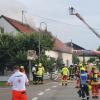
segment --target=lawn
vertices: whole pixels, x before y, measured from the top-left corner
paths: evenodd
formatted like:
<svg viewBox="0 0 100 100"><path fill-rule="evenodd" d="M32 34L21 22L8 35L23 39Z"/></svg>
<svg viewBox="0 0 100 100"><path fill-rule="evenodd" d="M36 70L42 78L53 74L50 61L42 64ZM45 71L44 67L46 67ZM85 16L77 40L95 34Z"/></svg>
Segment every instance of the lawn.
<svg viewBox="0 0 100 100"><path fill-rule="evenodd" d="M0 86L6 86L6 82L4 81L0 81Z"/></svg>

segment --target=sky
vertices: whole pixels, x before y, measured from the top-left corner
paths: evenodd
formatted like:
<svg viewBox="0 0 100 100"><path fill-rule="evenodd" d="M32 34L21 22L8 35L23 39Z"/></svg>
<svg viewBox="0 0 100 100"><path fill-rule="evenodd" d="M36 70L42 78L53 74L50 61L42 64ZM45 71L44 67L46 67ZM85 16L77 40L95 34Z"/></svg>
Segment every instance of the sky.
<svg viewBox="0 0 100 100"><path fill-rule="evenodd" d="M74 10L79 13L91 27L93 27L100 35L100 0L0 0L0 15L4 15L15 19L18 20L22 21L22 9L24 12L24 22L31 25L33 27L40 27L40 23L42 22L46 23L46 26L43 25L42 29L43 28L47 26L48 31L52 32L53 35L58 38L64 43L72 41L73 42L89 50L96 50L100 45L100 39L97 37L96 37L94 33L90 30L74 15L69 15L69 7L72 6L76 9Z"/></svg>

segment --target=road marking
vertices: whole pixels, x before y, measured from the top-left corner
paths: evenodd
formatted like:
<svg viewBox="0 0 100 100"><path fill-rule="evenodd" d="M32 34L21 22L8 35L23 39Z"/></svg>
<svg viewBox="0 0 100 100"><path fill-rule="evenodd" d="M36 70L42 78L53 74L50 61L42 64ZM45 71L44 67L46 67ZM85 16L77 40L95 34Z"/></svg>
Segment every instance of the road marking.
<svg viewBox="0 0 100 100"><path fill-rule="evenodd" d="M52 86L54 88L58 86Z"/></svg>
<svg viewBox="0 0 100 100"><path fill-rule="evenodd" d="M38 95L43 95L44 93L45 92L42 92L38 93Z"/></svg>
<svg viewBox="0 0 100 100"><path fill-rule="evenodd" d="M34 98L31 99L33 100L38 100L38 97L34 97Z"/></svg>
<svg viewBox="0 0 100 100"><path fill-rule="evenodd" d="M45 91L50 91L52 89L47 88L49 89L45 89Z"/></svg>
<svg viewBox="0 0 100 100"><path fill-rule="evenodd" d="M57 82L51 82L54 83L59 83Z"/></svg>

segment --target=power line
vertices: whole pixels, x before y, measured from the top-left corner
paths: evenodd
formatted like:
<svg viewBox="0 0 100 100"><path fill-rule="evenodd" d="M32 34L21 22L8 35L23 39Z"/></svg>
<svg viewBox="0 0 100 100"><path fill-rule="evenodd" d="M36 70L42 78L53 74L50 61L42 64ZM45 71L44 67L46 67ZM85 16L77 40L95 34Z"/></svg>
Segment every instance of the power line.
<svg viewBox="0 0 100 100"><path fill-rule="evenodd" d="M50 21L63 24L72 26L79 27L80 27L80 25L76 25L70 24L66 22L63 22L59 20L54 19L41 16L30 13L27 14L29 14L36 17Z"/></svg>
<svg viewBox="0 0 100 100"><path fill-rule="evenodd" d="M33 16L34 18L34 16L39 18L43 19L57 23L64 24L70 26L68 25L76 27L80 27L80 25L76 25L70 24L66 22L63 22L59 20L54 19L41 16L37 15L36 15L32 13L26 12L29 14ZM28 20L25 18L25 14L24 13L24 17L27 24L28 24ZM100 30L99 28L98 30ZM82 26L81 25L81 27L82 27ZM84 27L84 26L83 25L83 27Z"/></svg>

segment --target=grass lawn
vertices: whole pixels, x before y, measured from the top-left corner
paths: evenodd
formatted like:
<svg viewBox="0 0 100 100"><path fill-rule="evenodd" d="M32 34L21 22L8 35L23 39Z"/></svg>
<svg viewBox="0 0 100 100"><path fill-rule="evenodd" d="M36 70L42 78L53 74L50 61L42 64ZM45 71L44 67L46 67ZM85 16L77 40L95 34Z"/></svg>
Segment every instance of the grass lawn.
<svg viewBox="0 0 100 100"><path fill-rule="evenodd" d="M6 84L6 82L2 81L0 81L0 86L5 86Z"/></svg>

